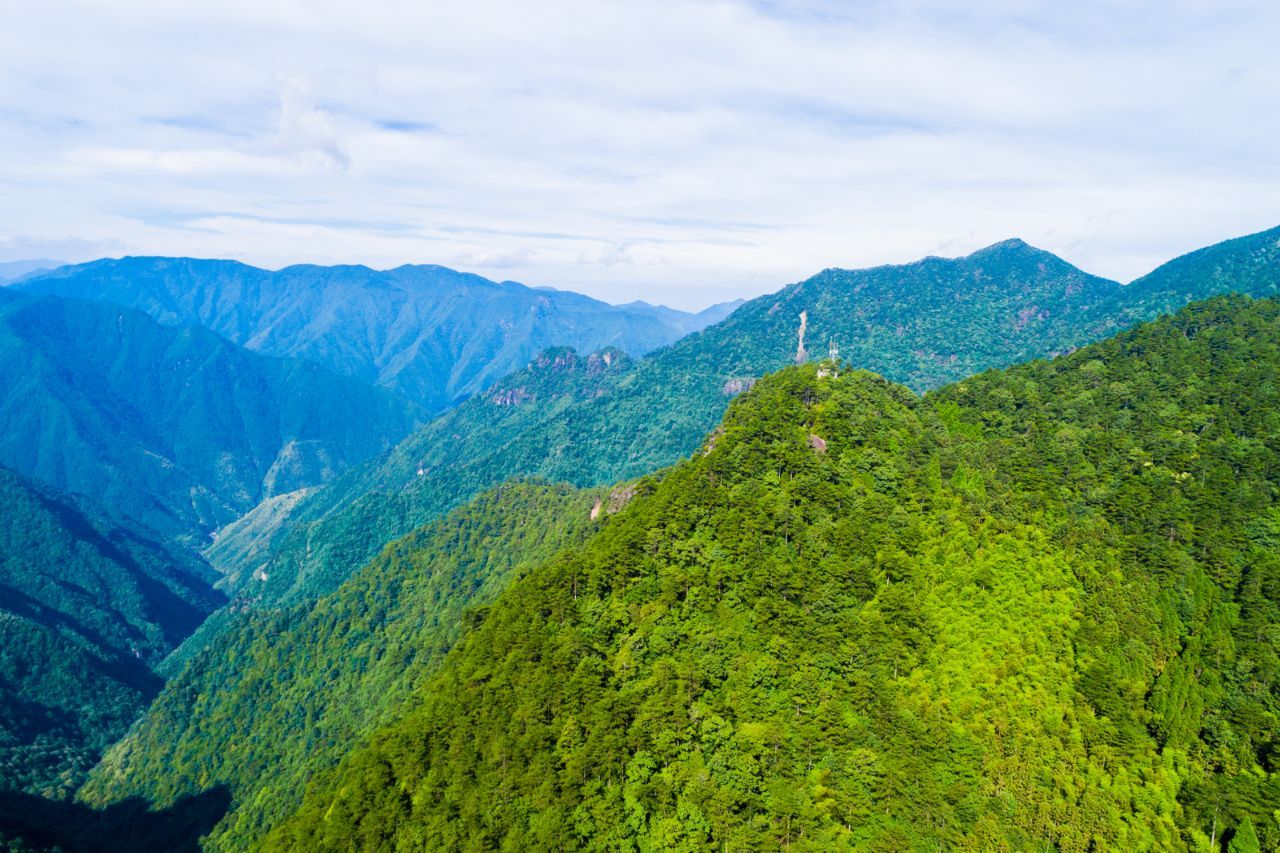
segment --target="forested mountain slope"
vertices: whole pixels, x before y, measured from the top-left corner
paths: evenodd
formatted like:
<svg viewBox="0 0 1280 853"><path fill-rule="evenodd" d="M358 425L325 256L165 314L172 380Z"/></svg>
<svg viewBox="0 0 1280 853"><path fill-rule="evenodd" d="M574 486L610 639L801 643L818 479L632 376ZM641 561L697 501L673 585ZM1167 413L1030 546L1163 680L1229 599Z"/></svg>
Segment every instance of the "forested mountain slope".
<svg viewBox="0 0 1280 853"><path fill-rule="evenodd" d="M1161 267L1130 287L1089 276L1050 254L1013 239L959 259L929 258L913 264L854 271L832 270L743 305L726 320L635 363L619 362L604 374L563 368L592 360L554 353L424 427L385 457L363 466L299 505L267 555L255 553L247 567L233 567L244 579L261 567L271 580L244 589L248 600L274 601L283 596L323 594L381 545L512 474L534 474L587 486L638 476L670 463L691 451L718 420L731 398L759 376L792 362L798 354L803 313L805 357L826 357L828 340L838 343L842 359L921 390L989 368L1070 350L1201 295L1233 289L1267 296L1280 284L1280 267L1274 249L1280 229L1200 251Z"/></svg>
<svg viewBox="0 0 1280 853"><path fill-rule="evenodd" d="M635 499L585 544L529 571L475 617L438 672L420 687L417 709L381 731L311 789L299 814L272 833L267 849L837 849L1210 849L1251 820L1265 850L1280 844L1280 779L1275 774L1280 686L1280 304L1236 298L1213 300L1062 358L974 376L923 398L862 371L830 378L811 365L770 376L736 401L701 453L637 487Z"/></svg>
<svg viewBox="0 0 1280 853"><path fill-rule="evenodd" d="M716 308L697 316L644 304L614 306L574 293L492 281L439 266L405 266L381 272L361 266L294 266L273 272L235 262L178 258L132 257L66 267L17 285L25 291L102 300L137 308L165 325L201 324L235 343L264 354L303 358L350 376L400 392L428 411L438 411L479 391L521 366L548 346L566 345L584 352L614 346L639 356L722 317Z"/></svg>
<svg viewBox="0 0 1280 853"><path fill-rule="evenodd" d="M275 517L264 522L275 539L272 550L242 566L228 560L221 568L235 575L243 602L259 604L310 598L332 590L379 549L378 544L395 538L506 478L506 472L545 471L551 477L587 485L608 482L613 460L606 448L630 427L620 424L616 430L601 422L586 446L573 440L583 425L577 410L605 397L635 364L620 350L605 350L583 358L567 347L542 352L528 367L434 421L377 462L349 472L336 486L313 494L286 516L285 530L271 530Z"/></svg>
<svg viewBox="0 0 1280 853"><path fill-rule="evenodd" d="M233 345L205 329L164 327L140 312L108 304L53 297L31 297L4 290L0 292L0 462L65 491L87 495L102 507L137 520L165 535L204 545L210 532L244 514L264 498L318 484L389 447L413 428L416 409L400 398L306 362L265 357Z"/></svg>
<svg viewBox="0 0 1280 853"><path fill-rule="evenodd" d="M237 850L298 807L309 776L331 767L375 726L391 721L415 696L463 628L463 610L490 602L516 575L583 540L596 526L590 510L605 494L529 482L511 482L485 494L441 520L387 546L374 561L314 606L251 615L237 631L224 633L190 664L183 677L161 693L144 721L111 750L81 794L86 801L102 806L135 796L166 806L217 784L234 794L234 809L215 830L206 847Z"/></svg>
<svg viewBox="0 0 1280 853"><path fill-rule="evenodd" d="M60 797L74 790L105 747L119 738L158 690L161 683L151 669L225 599L212 588L216 574L206 565L108 521L90 507L0 466L0 673L0 788Z"/></svg>
<svg viewBox="0 0 1280 853"><path fill-rule="evenodd" d="M1189 253L1171 261L1123 288L1116 296L1117 307L1129 321L1143 320L1176 310L1189 302L1228 292L1246 293L1256 297L1275 297L1280 294L1280 226L1263 232L1230 240Z"/></svg>

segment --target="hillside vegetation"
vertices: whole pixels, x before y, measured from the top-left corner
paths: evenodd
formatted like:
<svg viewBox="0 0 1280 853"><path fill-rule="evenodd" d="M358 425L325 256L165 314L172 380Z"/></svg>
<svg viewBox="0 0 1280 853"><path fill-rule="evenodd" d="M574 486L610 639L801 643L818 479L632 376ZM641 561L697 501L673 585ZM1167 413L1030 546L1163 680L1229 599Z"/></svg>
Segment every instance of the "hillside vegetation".
<svg viewBox="0 0 1280 853"><path fill-rule="evenodd" d="M584 544L529 571L474 617L438 672L419 688L415 707L313 785L297 815L271 833L265 849L973 849L1200 849L1258 837L1264 850L1280 845L1280 783L1275 774L1280 651L1280 304L1234 298L1213 300L1064 357L973 377L923 397L862 371L823 377L815 366L784 369L738 398L702 452L637 487L634 499Z"/></svg>
<svg viewBox="0 0 1280 853"><path fill-rule="evenodd" d="M234 796L234 809L215 829L205 847L237 849L297 807L309 777L332 766L377 725L390 721L415 696L462 630L464 610L490 602L514 577L584 539L596 526L590 511L602 494L531 482L511 482L486 493L440 520L388 545L375 560L315 606L252 614L234 631L223 632L154 703L145 721L111 750L80 795L98 806L135 796L167 807L217 784Z"/></svg>
<svg viewBox="0 0 1280 853"><path fill-rule="evenodd" d="M103 749L122 735L161 686L152 668L226 599L211 588L216 576L208 566L157 544L138 532L117 526L83 502L38 485L0 465L0 617L0 791L22 791L60 798L74 792Z"/></svg>

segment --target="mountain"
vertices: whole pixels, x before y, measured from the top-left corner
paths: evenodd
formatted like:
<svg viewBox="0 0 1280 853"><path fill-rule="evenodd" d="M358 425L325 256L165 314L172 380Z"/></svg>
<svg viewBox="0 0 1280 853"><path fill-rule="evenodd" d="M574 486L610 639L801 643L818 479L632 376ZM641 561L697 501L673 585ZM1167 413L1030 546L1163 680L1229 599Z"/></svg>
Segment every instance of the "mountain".
<svg viewBox="0 0 1280 853"><path fill-rule="evenodd" d="M217 575L201 561L166 548L137 531L113 523L87 504L35 483L0 465L0 627L0 788L61 797L72 793L105 747L120 737L158 690L161 683L152 668L226 599L211 587Z"/></svg>
<svg viewBox="0 0 1280 853"><path fill-rule="evenodd" d="M530 472L589 486L637 476L696 450L730 401L761 374L794 360L802 310L809 339L825 326L880 328L894 316L894 299L913 305L901 315L912 319L897 345L865 350L862 356L907 374L919 388L942 360L921 357L922 344L971 348L996 358L1002 341L1009 351L1070 351L1077 340L1132 321L1119 300L1127 288L1092 278L1015 240L953 262L934 258L904 267L851 272L831 271L740 308L730 319L637 362L612 349L584 357L564 348L546 352L522 370L438 418L387 455L351 471L325 488L272 501L224 533L217 558L233 570L237 604L221 612L171 658L165 670L177 675L165 695L203 696L214 683L238 684L240 669L220 669L218 658L242 660L234 633L255 637L256 608L305 613L317 596L340 595L343 581L378 552L381 543L403 535L514 473ZM126 747L130 767L151 767L128 783L149 791L166 790L151 749L163 754L161 741L176 731L210 731L203 709L159 702L138 729L161 740ZM220 767L221 778L235 777L234 765L200 755L200 737L183 738L184 760L196 767ZM1236 267L1251 287L1265 287L1275 276L1266 258ZM251 808L230 819L242 829L220 835L232 847L265 812ZM1042 323L1041 334L1020 336L1020 298L1041 306L1021 327ZM130 787L101 777L94 795L106 802ZM974 318L970 335L958 336L942 319L949 314ZM254 794L276 809L290 795ZM212 646L219 650L186 673L181 670ZM880 305L881 318L866 327L868 307ZM971 287L968 303L956 293ZM859 348L841 343L842 354ZM1068 317L1054 322L1059 307ZM848 291L867 301L860 306Z"/></svg>
<svg viewBox="0 0 1280 853"><path fill-rule="evenodd" d="M417 688L413 709L364 740L337 768L312 781L298 814L271 832L265 850L368 849L1205 849L1255 830L1263 850L1280 843L1274 814L1280 803L1275 752L1280 725L1280 382L1280 304L1233 298L1212 300L1059 359L981 374L922 397L865 372L802 365L762 380L737 399L699 454L632 488L633 498L586 541L515 578L489 606L473 612L439 669Z"/></svg>
<svg viewBox="0 0 1280 853"><path fill-rule="evenodd" d="M64 262L53 260L46 258L39 259L17 260L5 262L0 262L0 284L11 282L28 275L50 271L64 266Z"/></svg>
<svg viewBox="0 0 1280 853"><path fill-rule="evenodd" d="M683 335L692 333L722 320L747 301L740 298L713 305L699 312L691 314L660 305L655 306L642 300L634 301L618 307L626 309L651 312L663 318L667 322L680 329Z"/></svg>
<svg viewBox="0 0 1280 853"><path fill-rule="evenodd" d="M1130 318L1145 319L1177 309L1190 302L1226 292L1242 292L1257 297L1274 297L1280 294L1280 226L1263 232L1227 241L1192 252L1171 261L1126 286L1120 293L1120 309Z"/></svg>
<svg viewBox="0 0 1280 853"><path fill-rule="evenodd" d="M993 367L1066 352L1184 303L1189 297L1236 288L1261 296L1275 291L1280 273L1274 254L1258 250L1280 238L1278 229L1188 255L1213 259L1212 268L1188 266L1188 259L1173 261L1128 287L1088 275L1054 256L1012 239L959 259L928 258L912 264L851 271L834 269L742 305L723 321L635 362L615 362L605 374L571 367L593 362L558 350L425 426L387 455L364 465L274 520L287 529L267 531L271 546L254 551L246 567L223 566L246 579L260 569L270 581L246 585L246 599L269 603L284 596L321 595L374 554L381 545L514 474L537 475L586 487L638 476L671 463L693 451L717 422L731 399L760 376L795 361L803 342L804 358L824 357L832 340L845 360L921 391Z"/></svg>
<svg viewBox="0 0 1280 853"><path fill-rule="evenodd" d="M635 363L620 350L606 350L583 358L568 348L553 348L533 360L528 367L441 416L376 462L350 471L333 489L321 489L284 512L228 532L228 544L256 536L263 544L238 549L238 553L210 552L215 564L233 579L229 589L241 592L240 602L265 606L275 602L309 598L333 590L357 567L363 564L384 544L506 479L507 472L546 470L551 478L594 485L614 479L593 466L594 447L573 446L574 453L564 453L580 424L575 419L577 407L608 395ZM617 435L603 430L594 436L600 446L618 440Z"/></svg>
<svg viewBox="0 0 1280 853"><path fill-rule="evenodd" d="M145 720L112 749L80 796L98 806L121 800L120 793L168 805L219 784L234 796L234 808L204 842L206 849L236 849L297 809L308 777L330 767L376 726L390 721L414 696L462 630L464 610L487 603L525 570L584 540L596 526L590 509L606 495L532 482L512 482L492 490L440 520L390 545L337 592L310 606L254 614L238 631L222 633L211 647L192 659L181 680L162 691Z"/></svg>
<svg viewBox="0 0 1280 853"><path fill-rule="evenodd" d="M230 261L132 257L71 266L21 283L23 291L107 301L139 309L165 325L199 324L248 349L269 355L308 359L342 374L398 391L429 411L439 411L483 389L550 346L565 345L584 352L612 346L640 356L718 318L717 308L696 316L647 305L616 307L575 293L526 287L514 282L499 283L439 266L405 266L381 272L361 266L294 266L273 272Z"/></svg>
<svg viewBox="0 0 1280 853"><path fill-rule="evenodd" d="M4 290L0 292L0 462L65 491L86 495L118 516L128 516L165 535L204 545L210 532L244 514L264 498L317 484L387 448L413 428L415 408L393 395L306 362L265 357L233 345L204 328L162 326L140 312L102 303L52 297L32 297Z"/></svg>

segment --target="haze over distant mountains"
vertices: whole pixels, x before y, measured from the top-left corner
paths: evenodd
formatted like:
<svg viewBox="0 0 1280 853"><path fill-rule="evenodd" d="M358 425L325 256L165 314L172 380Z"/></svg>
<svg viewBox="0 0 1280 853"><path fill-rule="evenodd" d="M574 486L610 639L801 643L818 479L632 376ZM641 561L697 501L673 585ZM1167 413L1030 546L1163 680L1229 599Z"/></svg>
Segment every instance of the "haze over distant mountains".
<svg viewBox="0 0 1280 853"><path fill-rule="evenodd" d="M203 545L211 531L238 518L267 497L317 485L393 444L415 425L419 412L399 396L305 361L267 357L244 349L201 327L164 327L143 313L107 303L26 294L10 289L0 291L0 462L62 490L86 495L119 518L126 517L173 538Z"/></svg>
<svg viewBox="0 0 1280 853"><path fill-rule="evenodd" d="M46 258L19 260L0 262L0 286L30 274L43 272L55 269L64 265L64 262L54 260Z"/></svg>
<svg viewBox="0 0 1280 853"><path fill-rule="evenodd" d="M294 266L272 272L232 261L133 257L70 266L20 283L23 291L107 301L142 310L164 325L199 324L246 348L269 355L306 358L342 374L398 391L426 411L439 411L482 389L526 363L547 346L564 345L586 352L613 345L637 357L721 319L734 305L716 306L694 315L640 302L615 307L576 293L492 281L439 266L405 266L381 272L361 266Z"/></svg>

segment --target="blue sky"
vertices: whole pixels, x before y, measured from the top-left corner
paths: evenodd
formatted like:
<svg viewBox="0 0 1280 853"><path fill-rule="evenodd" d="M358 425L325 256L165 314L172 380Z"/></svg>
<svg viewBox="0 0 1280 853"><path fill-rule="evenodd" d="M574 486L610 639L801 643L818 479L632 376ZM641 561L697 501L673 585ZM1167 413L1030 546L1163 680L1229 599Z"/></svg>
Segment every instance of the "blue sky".
<svg viewBox="0 0 1280 853"><path fill-rule="evenodd" d="M272 268L290 263L440 263L494 278L579 290L617 303L642 298L688 308L768 291L829 266L863 266L966 252L1017 235L1096 273L1128 280L1171 256L1211 242L1280 224L1280 63L1273 42L1280 29L1280 4L1272 2L865 2L426 3L225 1L217 3L49 2L7 8L0 49L0 259L151 254L233 257Z"/></svg>

